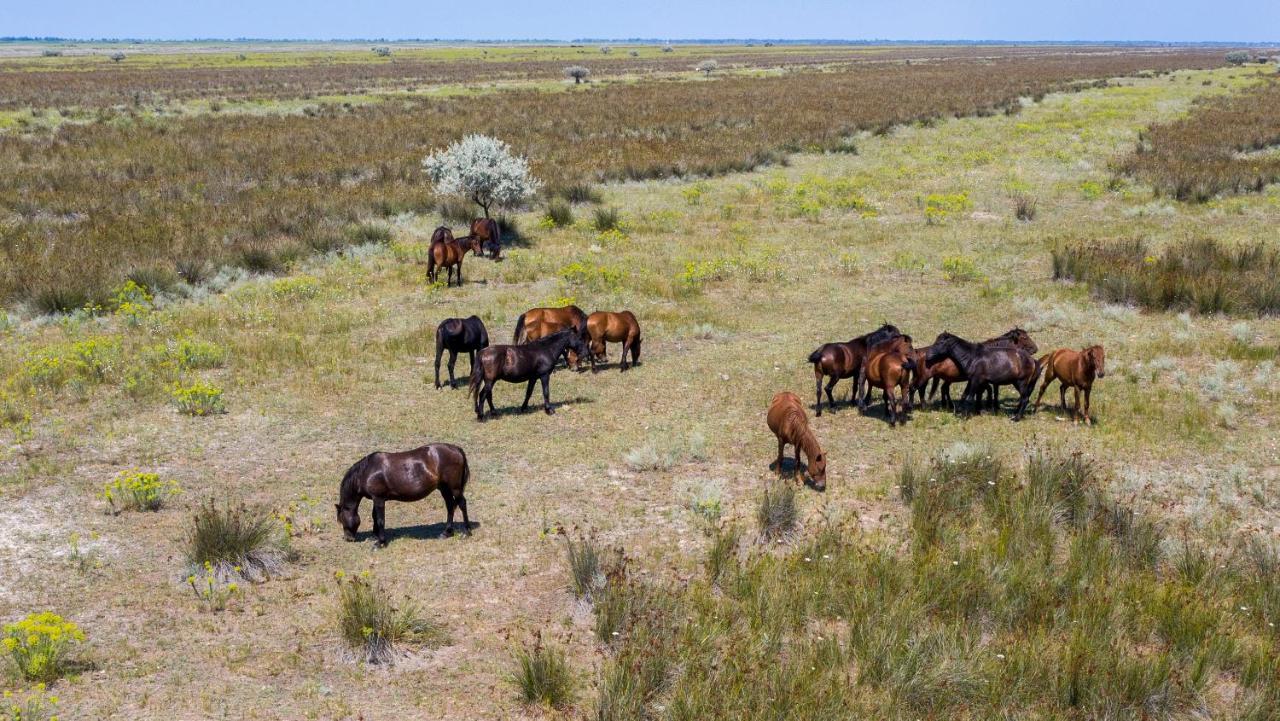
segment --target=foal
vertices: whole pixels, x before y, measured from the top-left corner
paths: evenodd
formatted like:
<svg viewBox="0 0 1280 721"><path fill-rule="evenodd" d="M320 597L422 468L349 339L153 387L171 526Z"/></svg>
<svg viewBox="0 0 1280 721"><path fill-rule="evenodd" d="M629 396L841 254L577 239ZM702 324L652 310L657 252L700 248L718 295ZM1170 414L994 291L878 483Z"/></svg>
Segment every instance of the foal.
<svg viewBox="0 0 1280 721"><path fill-rule="evenodd" d="M1040 358L1039 363L1044 367L1045 377L1035 403L1035 409L1038 409L1044 394L1051 382L1056 379L1060 381L1060 406L1067 411L1066 389L1071 386L1074 391L1074 407L1070 408L1073 422L1081 420L1091 425L1093 420L1089 413L1091 389L1095 378L1105 378L1105 353L1102 345L1093 345L1078 352L1070 349L1058 349ZM1084 405L1082 411L1080 394L1084 390Z"/></svg>
<svg viewBox="0 0 1280 721"><path fill-rule="evenodd" d="M788 391L775 394L767 413L767 424L778 439L777 467L780 475L782 473L785 445L790 444L794 446L796 467L800 469L800 456L802 448L808 460L807 471L815 490L821 491L825 490L826 460L822 450L808 425L802 402L798 396Z"/></svg>
<svg viewBox="0 0 1280 721"><path fill-rule="evenodd" d="M469 250L477 254L481 252L480 240L472 235L459 240L454 239L450 230L442 226L435 231L428 255L428 280L433 283L437 282L439 267L445 267L447 274L446 285L452 285L456 267L457 283L459 287L463 285L462 264L465 254Z"/></svg>

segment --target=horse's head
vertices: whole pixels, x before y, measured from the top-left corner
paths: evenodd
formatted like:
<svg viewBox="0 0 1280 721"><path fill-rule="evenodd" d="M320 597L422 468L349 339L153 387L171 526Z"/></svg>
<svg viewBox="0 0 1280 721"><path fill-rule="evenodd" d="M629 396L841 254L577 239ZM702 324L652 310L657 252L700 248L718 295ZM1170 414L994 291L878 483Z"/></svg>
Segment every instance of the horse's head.
<svg viewBox="0 0 1280 721"><path fill-rule="evenodd" d="M1083 353L1086 359L1093 365L1096 378L1101 378L1105 377L1105 352L1103 346L1099 345L1094 345L1085 349Z"/></svg>
<svg viewBox="0 0 1280 721"><path fill-rule="evenodd" d="M944 331L937 336L925 355L925 361L926 365L931 365L945 357L957 337L952 334Z"/></svg>
<svg viewBox="0 0 1280 721"><path fill-rule="evenodd" d="M814 489L820 491L824 491L826 487L826 457L824 452L819 451L812 457L808 459L808 464L807 471L812 483Z"/></svg>
<svg viewBox="0 0 1280 721"><path fill-rule="evenodd" d="M1015 343L1019 347L1025 350L1030 354L1034 354L1038 352L1038 347L1026 331L1016 326L1002 337L1007 337Z"/></svg>
<svg viewBox="0 0 1280 721"><path fill-rule="evenodd" d="M358 512L358 506L353 505L345 507L340 503L335 505L337 520L343 528L345 541L353 541L357 540L356 534L360 524L360 518Z"/></svg>

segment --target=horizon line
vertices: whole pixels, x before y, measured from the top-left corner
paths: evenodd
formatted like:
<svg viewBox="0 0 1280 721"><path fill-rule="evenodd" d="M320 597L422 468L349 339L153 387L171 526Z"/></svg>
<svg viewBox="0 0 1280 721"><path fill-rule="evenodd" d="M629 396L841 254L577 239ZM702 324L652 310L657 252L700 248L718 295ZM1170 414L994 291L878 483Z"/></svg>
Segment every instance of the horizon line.
<svg viewBox="0 0 1280 721"><path fill-rule="evenodd" d="M568 45L592 43L694 45L705 44L749 44L766 43L796 45L960 45L1118 45L1141 46L1242 46L1255 47L1280 45L1280 40L1250 41L1217 39L1201 40L1120 39L1022 40L992 38L976 39L954 38L913 39L873 38L695 38L661 38L641 37L619 38L591 37L567 39L537 38L507 38L497 39L421 37L390 38L384 37L320 38L292 37L273 38L267 37L194 37L180 38L78 37L10 35L0 37L2 43L144 43L198 43L202 42L237 43L377 43L400 44L404 43L435 44L451 43L491 45L496 44L529 44Z"/></svg>

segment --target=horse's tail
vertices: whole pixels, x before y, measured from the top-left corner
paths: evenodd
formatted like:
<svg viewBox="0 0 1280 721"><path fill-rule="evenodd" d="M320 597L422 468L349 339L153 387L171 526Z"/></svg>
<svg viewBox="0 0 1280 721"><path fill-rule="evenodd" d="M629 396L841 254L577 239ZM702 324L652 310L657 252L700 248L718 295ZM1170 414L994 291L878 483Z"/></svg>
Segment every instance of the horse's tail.
<svg viewBox="0 0 1280 721"><path fill-rule="evenodd" d="M444 343L445 324L442 323L437 326L435 333L435 351L437 359L440 357Z"/></svg>
<svg viewBox="0 0 1280 721"><path fill-rule="evenodd" d="M513 344L519 344L525 327L525 314L521 314L517 321L517 322L513 336Z"/></svg>
<svg viewBox="0 0 1280 721"><path fill-rule="evenodd" d="M809 363L818 363L821 358L823 348L819 347L809 355L807 359Z"/></svg>
<svg viewBox="0 0 1280 721"><path fill-rule="evenodd" d="M482 362L476 362L471 369L471 373L469 381L468 396L478 398L483 379Z"/></svg>
<svg viewBox="0 0 1280 721"><path fill-rule="evenodd" d="M468 461L465 450L459 448L463 459L463 467L460 491L465 491L465 487L470 478L470 470Z"/></svg>

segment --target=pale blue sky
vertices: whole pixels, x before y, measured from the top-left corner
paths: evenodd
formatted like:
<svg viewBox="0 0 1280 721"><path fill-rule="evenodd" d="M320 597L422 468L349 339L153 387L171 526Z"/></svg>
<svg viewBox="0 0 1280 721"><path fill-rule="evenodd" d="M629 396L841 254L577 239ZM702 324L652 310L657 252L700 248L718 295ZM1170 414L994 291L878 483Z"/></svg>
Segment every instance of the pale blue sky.
<svg viewBox="0 0 1280 721"><path fill-rule="evenodd" d="M795 0L786 3L757 0L636 0L624 3L611 2L519 0L482 2L471 0L107 0L0 0L0 36L55 36L77 38L127 37L167 39L251 37L313 39L386 37L390 38L429 37L489 39L532 38L747 38L1097 40L1226 41L1270 42L1280 40L1280 0L1231 0L1210 3L1203 0L877 0Z"/></svg>

